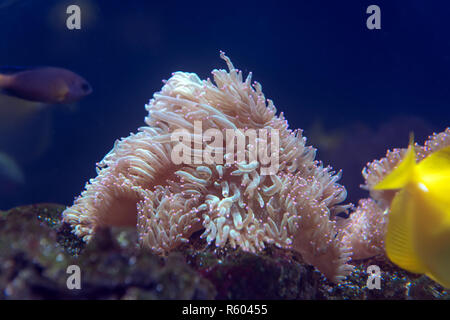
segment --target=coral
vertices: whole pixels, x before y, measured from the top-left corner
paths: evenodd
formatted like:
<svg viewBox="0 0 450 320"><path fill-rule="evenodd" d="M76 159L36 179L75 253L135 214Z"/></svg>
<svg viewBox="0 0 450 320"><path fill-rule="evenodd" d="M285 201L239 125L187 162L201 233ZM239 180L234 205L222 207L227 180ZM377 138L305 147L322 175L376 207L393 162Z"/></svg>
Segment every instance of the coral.
<svg viewBox="0 0 450 320"><path fill-rule="evenodd" d="M149 113L145 120L147 126L141 127L138 132L116 142L113 148L97 166L97 176L86 184L85 190L63 214L64 220L72 226L75 234L87 242L101 226L137 225L140 244L160 254L166 254L183 243L196 231L205 229L201 237L221 248L227 244L252 252L260 251L270 244L299 252L307 263L314 265L332 281L339 281L353 270L348 263L351 248L337 235L336 214L347 210L350 206L341 204L346 198L346 189L337 182L341 175L315 159L315 148L306 145L301 130L290 130L282 112L278 117L273 102L265 98L259 83L251 83L251 74L243 81L242 72L235 69L228 57L221 53L230 71L216 70L212 72L215 84L210 79L202 81L195 73L175 72L145 108ZM198 125L207 134L209 129L224 133L230 129L235 132L237 140L244 138L246 148L244 152L227 149L231 141L228 136L209 144L202 137L198 144ZM173 141L174 133L193 140L183 141L185 147L193 148L193 163L176 163L173 156L181 140ZM274 172L261 158L252 159L252 151L258 148L264 155L276 153L278 164ZM249 128L269 133L247 143L245 135ZM199 161L207 149L214 161Z"/></svg>
<svg viewBox="0 0 450 320"><path fill-rule="evenodd" d="M343 231L343 242L352 247L353 255L353 259L362 259L367 258L384 253L384 239L388 218L390 204L397 191L395 190L373 190L373 187L392 171L401 161L406 153L407 148L400 148L398 149L388 150L384 158L368 163L362 172L365 182L364 188L369 190L371 198L360 200L359 204L355 212L351 214L349 220L344 222ZM450 128L446 128L443 132L430 136L423 146L415 144L416 156L416 161L419 162L432 153L450 145Z"/></svg>
<svg viewBox="0 0 450 320"><path fill-rule="evenodd" d="M356 260L383 254L384 246L384 239L385 229L387 225L387 210L379 206L374 199L369 198L360 200L356 209L350 216L349 218L342 221L340 236L342 237L342 241L352 248L352 259Z"/></svg>

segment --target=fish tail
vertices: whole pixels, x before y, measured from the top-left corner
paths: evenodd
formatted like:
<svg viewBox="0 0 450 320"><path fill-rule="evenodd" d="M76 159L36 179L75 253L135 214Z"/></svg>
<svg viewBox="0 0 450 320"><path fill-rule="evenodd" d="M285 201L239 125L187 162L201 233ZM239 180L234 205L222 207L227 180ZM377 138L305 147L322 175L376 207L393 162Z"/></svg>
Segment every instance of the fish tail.
<svg viewBox="0 0 450 320"><path fill-rule="evenodd" d="M9 86L11 81L11 77L8 75L0 74L0 89L7 89Z"/></svg>
<svg viewBox="0 0 450 320"><path fill-rule="evenodd" d="M403 159L400 163L395 169L373 188L375 190L385 190L400 189L406 186L415 176L416 166L416 157L414 145L414 137L411 132L409 146L406 154Z"/></svg>

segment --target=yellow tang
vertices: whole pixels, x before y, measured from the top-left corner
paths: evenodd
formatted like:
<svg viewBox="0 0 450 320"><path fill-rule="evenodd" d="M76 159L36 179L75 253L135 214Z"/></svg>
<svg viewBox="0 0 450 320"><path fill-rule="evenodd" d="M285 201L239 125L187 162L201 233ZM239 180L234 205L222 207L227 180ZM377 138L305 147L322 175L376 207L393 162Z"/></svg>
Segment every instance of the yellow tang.
<svg viewBox="0 0 450 320"><path fill-rule="evenodd" d="M392 201L389 215L389 219L385 241L385 248L388 258L402 268L414 273L425 274L446 288L450 288L450 146L433 153L417 164L413 141L412 138L407 152L401 164L373 188L377 190L385 190L400 189Z"/></svg>

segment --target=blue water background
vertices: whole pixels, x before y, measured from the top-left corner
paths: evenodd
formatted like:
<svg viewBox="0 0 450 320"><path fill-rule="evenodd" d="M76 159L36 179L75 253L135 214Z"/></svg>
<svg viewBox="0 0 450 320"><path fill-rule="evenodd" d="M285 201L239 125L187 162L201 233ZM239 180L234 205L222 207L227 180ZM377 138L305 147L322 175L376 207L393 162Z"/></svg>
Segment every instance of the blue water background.
<svg viewBox="0 0 450 320"><path fill-rule="evenodd" d="M345 133L346 147L331 155L319 150L318 155L325 163L344 170L343 183L348 186L352 202L365 195L359 189L361 169L367 161L384 155L386 148L407 146L409 131L414 130L419 142L435 131L442 131L450 122L450 43L448 19L450 4L443 1L269 1L95 1L4 1L5 6L0 8L0 65L48 65L65 67L83 75L93 85L94 93L78 103L73 113L54 107L50 147L40 158L29 162L18 159L26 174L26 184L17 192L9 196L0 195L0 210L27 203L56 202L69 205L81 191L86 181L95 176L95 165L111 148L116 139L128 135L144 124L145 111L144 105L174 71L196 72L202 78L209 77L211 69L227 67L219 57L219 50L225 51L237 67L246 73L252 71L255 79L261 83L267 98L273 99L278 110L284 112L292 128L303 128L307 137L309 128L319 121L330 132L343 129ZM70 4L78 4L82 11L82 30L67 30L65 8ZM382 13L381 30L367 30L365 9L371 4L379 5Z"/></svg>

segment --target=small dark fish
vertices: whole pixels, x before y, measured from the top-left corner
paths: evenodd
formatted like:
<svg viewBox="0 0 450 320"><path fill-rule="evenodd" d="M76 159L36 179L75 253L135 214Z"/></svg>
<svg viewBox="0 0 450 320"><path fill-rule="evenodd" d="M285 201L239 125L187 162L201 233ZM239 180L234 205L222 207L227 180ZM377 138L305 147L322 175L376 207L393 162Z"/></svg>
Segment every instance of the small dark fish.
<svg viewBox="0 0 450 320"><path fill-rule="evenodd" d="M63 104L75 102L88 95L92 92L92 87L85 79L71 71L66 69L53 67L41 67L37 68L21 70L11 74L2 73L0 68L0 90L7 94L26 100L50 104Z"/></svg>

